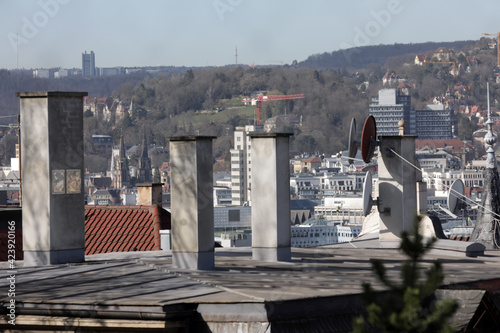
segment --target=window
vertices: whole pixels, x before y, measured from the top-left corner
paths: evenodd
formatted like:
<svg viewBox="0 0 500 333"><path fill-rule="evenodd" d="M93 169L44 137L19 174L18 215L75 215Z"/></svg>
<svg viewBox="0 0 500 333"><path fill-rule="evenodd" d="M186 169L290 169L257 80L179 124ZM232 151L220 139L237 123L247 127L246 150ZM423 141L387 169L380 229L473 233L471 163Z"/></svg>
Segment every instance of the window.
<svg viewBox="0 0 500 333"><path fill-rule="evenodd" d="M231 222L239 222L240 220L240 211L238 210L229 210L228 213L228 221Z"/></svg>

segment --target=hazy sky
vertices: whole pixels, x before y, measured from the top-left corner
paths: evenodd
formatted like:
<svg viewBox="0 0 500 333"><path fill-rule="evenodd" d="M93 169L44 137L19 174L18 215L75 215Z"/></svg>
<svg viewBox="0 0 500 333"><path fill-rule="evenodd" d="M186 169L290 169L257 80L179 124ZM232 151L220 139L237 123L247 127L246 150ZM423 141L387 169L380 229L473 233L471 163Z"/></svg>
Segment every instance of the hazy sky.
<svg viewBox="0 0 500 333"><path fill-rule="evenodd" d="M434 41L477 40L483 32L500 33L500 0L457 0L451 1L437 0L311 0L305 1L283 0L37 0L0 0L0 68L15 69L19 62L19 68L81 67L81 53L92 50L96 53L96 67L169 65L174 66L217 66L235 63L235 46L238 50L238 63L268 65L304 60L311 54L329 52L354 46Z"/></svg>

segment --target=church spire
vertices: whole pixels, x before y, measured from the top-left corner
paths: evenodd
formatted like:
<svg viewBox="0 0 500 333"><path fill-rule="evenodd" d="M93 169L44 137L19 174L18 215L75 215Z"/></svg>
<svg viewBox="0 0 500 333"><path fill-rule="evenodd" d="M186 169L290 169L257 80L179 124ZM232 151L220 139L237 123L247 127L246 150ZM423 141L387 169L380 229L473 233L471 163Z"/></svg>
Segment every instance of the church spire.
<svg viewBox="0 0 500 333"><path fill-rule="evenodd" d="M488 118L487 123L488 132L484 138L484 142L486 147L487 156L483 196L476 223L473 233L471 237L471 241L482 243L486 249L499 249L500 241L500 179L497 168L497 164L493 146L496 143L497 139L492 129L492 123L489 96L489 83L487 84L488 106Z"/></svg>
<svg viewBox="0 0 500 333"><path fill-rule="evenodd" d="M130 185L130 178L129 174L128 161L126 156L124 140L123 139L123 133L120 138L120 142L119 149L118 158L116 159L115 174L114 180L116 189L120 189L126 187Z"/></svg>
<svg viewBox="0 0 500 333"><path fill-rule="evenodd" d="M146 157L147 159L148 155L148 147L146 138L146 134L144 130L142 142L142 158Z"/></svg>
<svg viewBox="0 0 500 333"><path fill-rule="evenodd" d="M486 146L487 158L487 168L492 168L496 170L497 168L497 164L495 155L495 151L493 147L497 141L497 136L493 133L492 126L493 122L491 118L490 100L489 95L489 81L487 84L487 95L488 115L488 119L486 123L488 131L484 138L484 142Z"/></svg>
<svg viewBox="0 0 500 333"><path fill-rule="evenodd" d="M140 158L139 159L138 181L142 183L147 183L152 182L152 170L151 161L148 154L148 144L146 138L146 132L144 131L142 143L142 153Z"/></svg>

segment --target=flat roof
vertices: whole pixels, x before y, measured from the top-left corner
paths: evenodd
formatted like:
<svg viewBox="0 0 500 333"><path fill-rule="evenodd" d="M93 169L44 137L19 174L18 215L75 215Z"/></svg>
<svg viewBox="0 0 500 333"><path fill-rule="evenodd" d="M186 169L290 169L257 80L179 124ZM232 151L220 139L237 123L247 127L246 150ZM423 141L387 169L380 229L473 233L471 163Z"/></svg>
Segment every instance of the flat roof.
<svg viewBox="0 0 500 333"><path fill-rule="evenodd" d="M165 321L188 317L195 312L201 315L205 321L257 323L276 320L288 325L295 320L309 321L313 318L327 318L332 326L342 322L350 323L352 316L359 312L363 282L370 282L376 290L382 290L382 284L373 276L370 259L377 258L383 261L390 279L400 281L400 266L407 258L397 249L380 248L378 242L372 240L360 245L355 242L314 248L292 248L292 260L288 262L267 262L252 260L252 248L215 248L215 269L208 271L187 270L172 267L172 251L160 251L113 253L87 255L84 263L31 267L22 267L22 261L15 266L16 308L19 324L48 316L69 316L84 317L97 320L102 317L130 319L135 315L141 318L159 318ZM485 286L499 284L500 252L486 251L484 256L475 258L450 256L445 253L427 254L422 263L423 267L430 267L434 260L440 260L444 269L445 276L444 287L450 289L485 290ZM0 297L1 303L8 304L9 277L12 273L5 262L0 264L0 290L6 290ZM0 327L6 324L0 315ZM332 316L346 316L334 320Z"/></svg>

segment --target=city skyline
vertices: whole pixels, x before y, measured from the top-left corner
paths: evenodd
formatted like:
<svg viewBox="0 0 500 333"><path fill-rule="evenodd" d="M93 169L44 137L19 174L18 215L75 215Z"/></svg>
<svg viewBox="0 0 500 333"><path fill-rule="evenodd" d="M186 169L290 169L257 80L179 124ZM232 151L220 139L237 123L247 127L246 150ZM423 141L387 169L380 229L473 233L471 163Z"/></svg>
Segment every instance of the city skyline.
<svg viewBox="0 0 500 333"><path fill-rule="evenodd" d="M400 0L341 2L321 0L306 2L226 0L180 2L152 0L144 2L130 0L122 1L27 0L23 1L0 0L0 12L3 13L0 43L0 68L81 68L81 54L88 50L96 53L96 67L135 66L220 66L236 63L235 50L238 49L238 64L279 65L305 60L309 55L359 46L400 43L439 42L480 39L483 33L497 34L500 28L495 22L500 3L487 0L472 5L464 0L455 1L452 6L448 3L425 0Z"/></svg>

